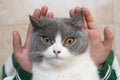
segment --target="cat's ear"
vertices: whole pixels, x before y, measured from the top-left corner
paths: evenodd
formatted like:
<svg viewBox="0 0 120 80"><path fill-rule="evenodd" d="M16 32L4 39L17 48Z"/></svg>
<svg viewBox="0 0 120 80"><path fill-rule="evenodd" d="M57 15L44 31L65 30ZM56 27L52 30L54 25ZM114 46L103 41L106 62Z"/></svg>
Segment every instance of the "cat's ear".
<svg viewBox="0 0 120 80"><path fill-rule="evenodd" d="M79 29L83 28L82 27L84 14L83 9L82 9L79 11L71 17L71 23Z"/></svg>
<svg viewBox="0 0 120 80"><path fill-rule="evenodd" d="M39 28L40 24L40 23L39 19L35 18L34 17L29 15L30 21L35 31L36 30Z"/></svg>

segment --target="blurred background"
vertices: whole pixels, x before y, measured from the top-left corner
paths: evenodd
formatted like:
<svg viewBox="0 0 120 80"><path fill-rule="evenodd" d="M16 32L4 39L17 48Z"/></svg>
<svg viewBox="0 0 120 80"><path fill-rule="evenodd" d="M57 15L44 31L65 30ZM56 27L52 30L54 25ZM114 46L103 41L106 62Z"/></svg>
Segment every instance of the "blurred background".
<svg viewBox="0 0 120 80"><path fill-rule="evenodd" d="M2 65L6 62L5 61L13 51L12 40L12 31L17 30L21 35L23 44L24 44L26 36L26 34L29 22L29 18L28 15L32 15L33 11L37 8L41 8L43 5L47 5L49 7L49 11L54 13L55 17L69 17L69 10L77 6L84 7L85 7L89 8L94 16L98 26L98 28L100 32L102 37L103 37L103 31L105 26L110 26L110 28L114 36L114 41L113 48L114 52L117 56L120 63L120 4L120 0L0 0L0 74L1 72Z"/></svg>

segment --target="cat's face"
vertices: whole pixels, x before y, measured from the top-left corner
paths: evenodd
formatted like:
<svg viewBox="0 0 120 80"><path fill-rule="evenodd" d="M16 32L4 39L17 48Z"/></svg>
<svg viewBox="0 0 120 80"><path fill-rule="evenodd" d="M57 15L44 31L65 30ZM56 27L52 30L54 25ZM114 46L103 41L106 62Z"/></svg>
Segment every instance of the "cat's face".
<svg viewBox="0 0 120 80"><path fill-rule="evenodd" d="M32 17L30 17L31 22L34 28L31 38L29 47L29 51L30 55L33 60L33 61L37 62L41 62L45 60L46 60L51 64L57 65L60 64L65 63L76 56L80 55L81 54L86 51L88 47L88 43L87 36L85 32L82 28L83 17L83 13L81 10L80 12L76 14L76 15L69 19L62 18L64 19L56 18L48 18L36 19Z"/></svg>

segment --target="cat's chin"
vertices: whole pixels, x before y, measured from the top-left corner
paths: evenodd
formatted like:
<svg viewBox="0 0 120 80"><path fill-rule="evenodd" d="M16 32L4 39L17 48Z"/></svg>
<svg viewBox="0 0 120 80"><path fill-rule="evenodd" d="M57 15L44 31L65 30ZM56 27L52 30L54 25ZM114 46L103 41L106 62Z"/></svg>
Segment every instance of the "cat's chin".
<svg viewBox="0 0 120 80"><path fill-rule="evenodd" d="M52 59L50 64L54 66L59 66L59 67L64 64L65 64L65 61L63 60L54 59L53 61Z"/></svg>
<svg viewBox="0 0 120 80"><path fill-rule="evenodd" d="M47 59L47 62L52 66L59 67L67 63L67 61L65 59L57 57L53 57L55 58L51 58Z"/></svg>

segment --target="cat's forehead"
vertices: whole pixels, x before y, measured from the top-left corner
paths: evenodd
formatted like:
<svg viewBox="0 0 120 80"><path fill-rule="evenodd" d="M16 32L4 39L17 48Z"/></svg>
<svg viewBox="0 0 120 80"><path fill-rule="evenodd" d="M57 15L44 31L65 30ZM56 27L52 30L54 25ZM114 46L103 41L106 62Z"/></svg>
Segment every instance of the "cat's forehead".
<svg viewBox="0 0 120 80"><path fill-rule="evenodd" d="M48 26L44 28L48 28L50 25L51 27L50 28L55 28L62 29L60 28L70 27L67 25L70 25L69 19L61 18L45 18L41 21L43 22L45 26Z"/></svg>
<svg viewBox="0 0 120 80"><path fill-rule="evenodd" d="M64 36L67 35L72 35L76 34L77 31L80 31L75 28L73 28L75 27L71 25L69 19L65 19L64 17L64 19L58 18L52 18L50 19L43 19L44 26L43 24L44 27L42 28L42 32L48 34L54 34L54 35L58 33L60 33L62 37L64 34ZM41 28L40 27L40 29L41 29Z"/></svg>

